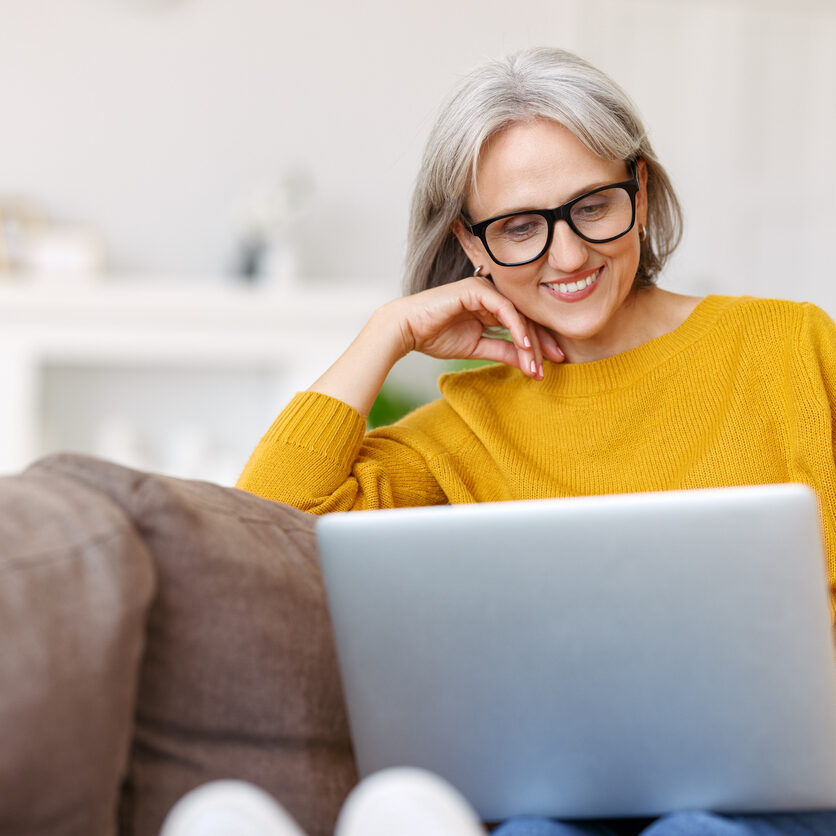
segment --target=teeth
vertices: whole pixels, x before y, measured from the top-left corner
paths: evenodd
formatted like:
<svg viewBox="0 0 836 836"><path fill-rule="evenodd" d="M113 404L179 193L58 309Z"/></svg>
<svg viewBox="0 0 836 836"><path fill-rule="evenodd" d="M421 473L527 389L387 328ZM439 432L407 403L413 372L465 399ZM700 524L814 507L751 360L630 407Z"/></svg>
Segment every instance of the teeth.
<svg viewBox="0 0 836 836"><path fill-rule="evenodd" d="M578 282L562 283L548 285L553 288L556 287L559 292L564 293L573 293L584 289L593 283L597 278L600 272L600 268L585 279Z"/></svg>

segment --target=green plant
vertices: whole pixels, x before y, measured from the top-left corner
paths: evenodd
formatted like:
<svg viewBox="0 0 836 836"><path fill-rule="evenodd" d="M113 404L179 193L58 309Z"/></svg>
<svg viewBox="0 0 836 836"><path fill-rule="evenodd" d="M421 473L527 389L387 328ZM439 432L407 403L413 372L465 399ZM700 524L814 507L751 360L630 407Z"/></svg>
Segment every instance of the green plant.
<svg viewBox="0 0 836 836"><path fill-rule="evenodd" d="M367 420L367 428L372 429L394 423L407 414L426 402L426 398L421 396L387 380L384 384L369 413ZM444 372L452 372L478 368L493 363L483 360L449 360L444 365Z"/></svg>
<svg viewBox="0 0 836 836"><path fill-rule="evenodd" d="M392 424L422 404L424 400L386 381L381 389L369 413L367 420L367 429L373 429L377 427Z"/></svg>

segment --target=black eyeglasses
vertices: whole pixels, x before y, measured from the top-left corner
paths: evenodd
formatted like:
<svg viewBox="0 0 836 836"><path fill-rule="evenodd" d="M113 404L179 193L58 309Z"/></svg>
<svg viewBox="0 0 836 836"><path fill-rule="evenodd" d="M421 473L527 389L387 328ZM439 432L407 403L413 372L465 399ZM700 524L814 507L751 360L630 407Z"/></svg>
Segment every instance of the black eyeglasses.
<svg viewBox="0 0 836 836"><path fill-rule="evenodd" d="M470 232L481 240L492 260L500 266L518 266L538 260L551 246L555 222L565 220L576 235L591 243L605 243L621 237L631 230L635 222L635 197L639 189L636 163L632 160L629 165L632 176L630 180L600 187L577 197L556 208L509 213L469 225Z"/></svg>

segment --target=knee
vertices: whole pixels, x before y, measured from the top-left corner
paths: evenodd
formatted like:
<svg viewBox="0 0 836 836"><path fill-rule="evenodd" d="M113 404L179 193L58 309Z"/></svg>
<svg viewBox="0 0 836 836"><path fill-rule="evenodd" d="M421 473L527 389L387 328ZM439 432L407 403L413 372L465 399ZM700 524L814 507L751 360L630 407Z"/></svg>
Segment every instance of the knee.
<svg viewBox="0 0 836 836"><path fill-rule="evenodd" d="M536 817L515 817L505 822L497 829L493 831L492 836L603 836L604 832L611 833L608 828L605 832L595 823L577 824Z"/></svg>
<svg viewBox="0 0 836 836"><path fill-rule="evenodd" d="M704 811L682 811L666 815L658 819L642 832L642 836L742 836L745 832L739 823L716 814Z"/></svg>
<svg viewBox="0 0 836 836"><path fill-rule="evenodd" d="M492 836L554 836L555 833L554 824L551 820L538 818L526 817L516 817L506 821L492 832Z"/></svg>

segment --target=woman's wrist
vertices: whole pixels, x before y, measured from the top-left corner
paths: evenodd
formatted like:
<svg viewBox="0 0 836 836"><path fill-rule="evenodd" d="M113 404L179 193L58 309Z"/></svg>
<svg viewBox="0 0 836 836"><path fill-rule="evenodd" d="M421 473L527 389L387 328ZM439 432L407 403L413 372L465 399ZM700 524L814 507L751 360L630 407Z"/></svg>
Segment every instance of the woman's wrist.
<svg viewBox="0 0 836 836"><path fill-rule="evenodd" d="M352 343L339 359L309 389L334 397L350 405L364 415L368 414L390 370L411 348L407 347L404 332L397 314L387 303L375 311Z"/></svg>
<svg viewBox="0 0 836 836"><path fill-rule="evenodd" d="M403 311L404 305L404 298L396 298L376 309L364 327L364 331L368 330L370 341L376 343L383 356L387 358L391 368L394 364L415 349L415 342Z"/></svg>

